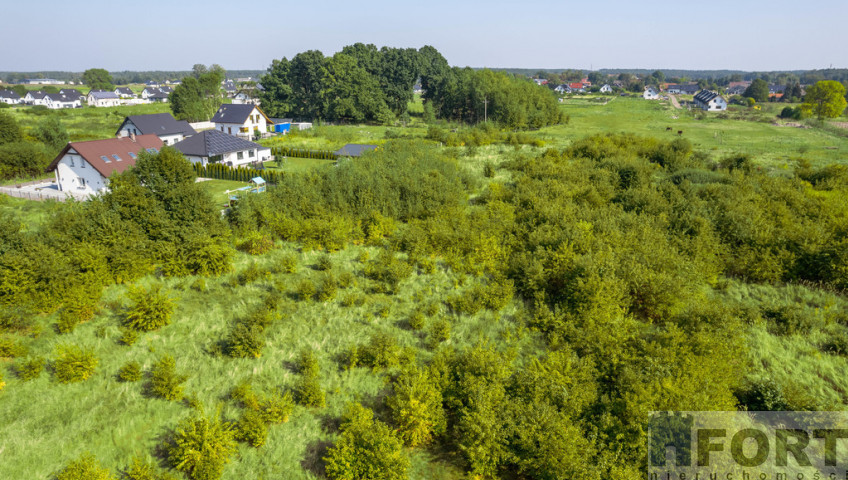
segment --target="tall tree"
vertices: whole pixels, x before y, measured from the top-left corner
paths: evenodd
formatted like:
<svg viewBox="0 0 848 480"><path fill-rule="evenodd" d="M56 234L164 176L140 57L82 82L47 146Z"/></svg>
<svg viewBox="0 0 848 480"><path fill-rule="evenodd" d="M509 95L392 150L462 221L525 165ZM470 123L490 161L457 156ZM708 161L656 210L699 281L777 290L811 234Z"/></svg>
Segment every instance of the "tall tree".
<svg viewBox="0 0 848 480"><path fill-rule="evenodd" d="M207 120L212 117L223 101L221 86L222 75L214 71L209 71L198 78L190 77L185 77L182 83L176 87L170 97L170 107L175 117L182 120L195 121Z"/></svg>
<svg viewBox="0 0 848 480"><path fill-rule="evenodd" d="M260 80L264 90L259 93L259 96L263 110L269 115L273 117L283 117L287 115L291 112L293 105L293 91L289 81L290 63L285 57L279 60L273 60L267 74L263 75Z"/></svg>
<svg viewBox="0 0 848 480"><path fill-rule="evenodd" d="M324 97L326 104L326 117L355 122L371 121L369 122L387 123L392 116L391 112L385 101L378 81L362 67L358 65L356 59L343 53L338 53L326 62L325 71L325 86Z"/></svg>
<svg viewBox="0 0 848 480"><path fill-rule="evenodd" d="M407 111L408 103L413 99L413 86L420 72L418 53L415 49L400 49L383 47L380 52L381 61L380 84L385 95L388 106L396 115L400 115Z"/></svg>
<svg viewBox="0 0 848 480"><path fill-rule="evenodd" d="M743 97L752 98L758 102L764 102L768 101L769 95L769 90L767 82L760 78L753 80L743 94Z"/></svg>
<svg viewBox="0 0 848 480"><path fill-rule="evenodd" d="M325 57L319 50L310 50L298 54L291 60L290 67L289 83L292 88L292 115L304 118L321 118L324 112L323 92L325 83Z"/></svg>
<svg viewBox="0 0 848 480"><path fill-rule="evenodd" d="M824 118L835 118L841 115L845 110L848 103L845 98L846 92L846 87L837 81L830 80L826 81L820 81L808 88L804 99L804 103L801 105L802 111L813 114L820 120Z"/></svg>
<svg viewBox="0 0 848 480"><path fill-rule="evenodd" d="M114 88L112 77L105 69L97 68L93 68L85 71L82 78L84 83L94 90L113 90Z"/></svg>

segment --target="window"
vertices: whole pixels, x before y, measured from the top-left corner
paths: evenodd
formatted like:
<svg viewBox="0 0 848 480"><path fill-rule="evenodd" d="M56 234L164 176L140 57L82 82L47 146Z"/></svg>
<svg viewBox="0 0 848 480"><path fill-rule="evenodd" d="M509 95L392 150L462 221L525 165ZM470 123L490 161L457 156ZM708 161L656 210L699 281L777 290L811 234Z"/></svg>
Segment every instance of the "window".
<svg viewBox="0 0 848 480"><path fill-rule="evenodd" d="M112 158L117 161L122 161L121 157L120 157L116 154L112 154Z"/></svg>
<svg viewBox="0 0 848 480"><path fill-rule="evenodd" d="M103 155L99 157L105 162L103 163L111 163L111 161L107 156Z"/></svg>
<svg viewBox="0 0 848 480"><path fill-rule="evenodd" d="M147 148L146 151L150 153L158 153L158 150L155 148Z"/></svg>
<svg viewBox="0 0 848 480"><path fill-rule="evenodd" d="M255 157L255 150L250 150L249 153L249 157Z"/></svg>
<svg viewBox="0 0 848 480"><path fill-rule="evenodd" d="M164 145L168 145L168 141L166 138L163 142Z"/></svg>
<svg viewBox="0 0 848 480"><path fill-rule="evenodd" d="M86 182L84 178L83 177L79 177L80 185L81 188L84 188L86 186Z"/></svg>
<svg viewBox="0 0 848 480"><path fill-rule="evenodd" d="M128 152L128 155L133 159L137 159L137 155L136 154L132 152Z"/></svg>
<svg viewBox="0 0 848 480"><path fill-rule="evenodd" d="M242 152L237 152L237 158L238 160L242 160L244 157L244 153Z"/></svg>
<svg viewBox="0 0 848 480"><path fill-rule="evenodd" d="M73 157L69 157L69 165L70 167L74 167L74 159Z"/></svg>

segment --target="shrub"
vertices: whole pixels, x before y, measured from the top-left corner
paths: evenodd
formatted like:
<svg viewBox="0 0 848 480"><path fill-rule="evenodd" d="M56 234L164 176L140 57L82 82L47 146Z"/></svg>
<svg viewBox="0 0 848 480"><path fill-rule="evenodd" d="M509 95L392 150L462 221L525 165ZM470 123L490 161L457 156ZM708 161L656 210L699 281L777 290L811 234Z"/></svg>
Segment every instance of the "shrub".
<svg viewBox="0 0 848 480"><path fill-rule="evenodd" d="M384 333L378 333L372 336L368 344L356 348L352 356L356 358L351 366L355 366L356 363L376 369L390 368L398 366L400 362L401 349L394 337Z"/></svg>
<svg viewBox="0 0 848 480"><path fill-rule="evenodd" d="M299 373L305 376L319 376L320 369L317 358L311 349L306 348L301 350L297 358L297 368Z"/></svg>
<svg viewBox="0 0 848 480"><path fill-rule="evenodd" d="M296 273L297 269L297 258L295 254L287 254L281 258L280 262L280 266L281 270L285 273Z"/></svg>
<svg viewBox="0 0 848 480"><path fill-rule="evenodd" d="M17 341L14 337L8 336L0 336L0 358L14 358L26 355L28 349Z"/></svg>
<svg viewBox="0 0 848 480"><path fill-rule="evenodd" d="M310 299L314 296L316 292L316 288L315 283L308 279L304 279L299 282L296 290L298 297L301 301L305 301Z"/></svg>
<svg viewBox="0 0 848 480"><path fill-rule="evenodd" d="M117 480L117 477L108 470L100 465L93 455L89 453L85 453L79 458L70 463L56 475L56 480Z"/></svg>
<svg viewBox="0 0 848 480"><path fill-rule="evenodd" d="M340 274L338 278L338 286L343 289L347 288L351 286L355 285L356 280L354 275L350 272L345 271Z"/></svg>
<svg viewBox="0 0 848 480"><path fill-rule="evenodd" d="M414 330L419 331L423 329L425 325L425 317L422 312L416 311L409 317L408 322L410 328Z"/></svg>
<svg viewBox="0 0 848 480"><path fill-rule="evenodd" d="M263 421L269 424L275 424L284 423L288 421L293 409L294 402L290 393L287 392L282 394L275 393L266 398L263 398L259 403L258 410L262 417Z"/></svg>
<svg viewBox="0 0 848 480"><path fill-rule="evenodd" d="M131 288L127 294L132 303L125 316L124 323L127 327L140 331L150 331L155 330L170 323L170 318L174 309L174 300L163 290L161 285L157 284L146 290L139 288Z"/></svg>
<svg viewBox="0 0 848 480"><path fill-rule="evenodd" d="M336 296L338 285L336 280L332 273L328 272L321 279L318 288L318 292L317 296L320 301L327 301L332 300Z"/></svg>
<svg viewBox="0 0 848 480"><path fill-rule="evenodd" d="M124 478L127 480L177 480L171 474L159 471L156 466L138 457L134 457L131 464L123 472Z"/></svg>
<svg viewBox="0 0 848 480"><path fill-rule="evenodd" d="M151 375L150 392L155 396L172 401L183 399L184 388L182 384L187 380L188 376L176 373L175 361L172 356L167 355L160 358L151 370Z"/></svg>
<svg viewBox="0 0 848 480"><path fill-rule="evenodd" d="M255 282L267 276L269 273L260 267L255 263L251 263L248 267L238 274L237 279L238 284L243 286L249 283Z"/></svg>
<svg viewBox="0 0 848 480"><path fill-rule="evenodd" d="M119 342L125 345L130 346L136 342L140 336L140 332L129 327L123 327L121 330L121 337L119 338Z"/></svg>
<svg viewBox="0 0 848 480"><path fill-rule="evenodd" d="M337 443L328 450L324 458L327 476L331 479L357 480L362 479L400 480L407 478L407 470L409 466L409 459L404 455L403 444L384 423L373 420L373 412L358 405L360 413L346 412L347 421L343 422L341 427L342 433Z"/></svg>
<svg viewBox="0 0 848 480"><path fill-rule="evenodd" d="M359 293L349 293L343 297L341 301L341 305L347 307L356 306L360 306L364 305L365 301L365 296Z"/></svg>
<svg viewBox="0 0 848 480"><path fill-rule="evenodd" d="M72 332L77 325L90 320L94 317L97 307L97 300L80 295L71 295L59 313L59 318L57 322L57 330L62 334Z"/></svg>
<svg viewBox="0 0 848 480"><path fill-rule="evenodd" d="M26 381L32 380L40 377L44 367L45 359L38 357L25 360L19 363L16 368L17 376L23 380Z"/></svg>
<svg viewBox="0 0 848 480"><path fill-rule="evenodd" d="M432 322L430 329L429 337L431 345L435 346L442 342L446 341L450 338L451 326L447 320L443 318L439 318Z"/></svg>
<svg viewBox="0 0 848 480"><path fill-rule="evenodd" d="M264 345L264 331L263 327L237 323L231 330L226 340L226 351L229 356L235 358L258 358Z"/></svg>
<svg viewBox="0 0 848 480"><path fill-rule="evenodd" d="M126 382L136 382L142 379L142 374L141 365L136 361L132 361L127 363L120 368L118 372L118 377L121 381Z"/></svg>
<svg viewBox="0 0 848 480"><path fill-rule="evenodd" d="M164 445L168 460L172 467L183 472L192 480L215 480L220 478L226 465L237 450L237 446L232 425L217 418L208 418L200 413L182 420L175 429L171 439Z"/></svg>
<svg viewBox="0 0 848 480"><path fill-rule="evenodd" d="M207 291L207 284L205 278L201 277L197 277L192 283L190 288L195 291L202 293Z"/></svg>
<svg viewBox="0 0 848 480"><path fill-rule="evenodd" d="M260 413L254 410L245 410L242 414L236 425L236 439L247 443L256 448L261 447L266 441L268 433L268 428Z"/></svg>
<svg viewBox="0 0 848 480"><path fill-rule="evenodd" d="M400 283L402 281L411 275L413 268L410 264L396 257L393 252L384 249L375 260L366 264L363 270L366 277L379 282L377 290L382 292L391 294L396 293Z"/></svg>
<svg viewBox="0 0 848 480"><path fill-rule="evenodd" d="M328 271L332 269L333 265L332 260L330 256L326 254L320 256L317 260L316 265L316 269L322 271Z"/></svg>
<svg viewBox="0 0 848 480"><path fill-rule="evenodd" d="M252 255L259 255L269 252L274 246L274 242L270 236L256 231L253 231L247 234L247 238L242 241L238 246L238 249Z"/></svg>
<svg viewBox="0 0 848 480"><path fill-rule="evenodd" d="M295 398L298 404L308 407L323 407L325 404L325 394L321 387L317 377L313 376L304 376L295 386L294 390Z"/></svg>
<svg viewBox="0 0 848 480"><path fill-rule="evenodd" d="M484 176L488 178L492 178L496 175L496 170L494 166L491 162L486 162L484 165L483 172Z"/></svg>
<svg viewBox="0 0 848 480"><path fill-rule="evenodd" d="M242 407L255 410L259 408L259 403L256 394L254 393L250 384L247 380L244 380L231 390L230 395L231 399L239 403Z"/></svg>
<svg viewBox="0 0 848 480"><path fill-rule="evenodd" d="M414 370L403 373L394 383L394 394L386 399L386 403L391 411L393 420L397 426L397 432L405 444L413 447L428 444L435 436L444 432L446 421L444 411L442 407L442 396L435 384L424 371Z"/></svg>
<svg viewBox="0 0 848 480"><path fill-rule="evenodd" d="M57 357L53 362L54 377L61 383L72 383L86 380L93 374L98 364L98 360L93 351L89 349L83 349L77 346L71 345L64 345L59 347Z"/></svg>

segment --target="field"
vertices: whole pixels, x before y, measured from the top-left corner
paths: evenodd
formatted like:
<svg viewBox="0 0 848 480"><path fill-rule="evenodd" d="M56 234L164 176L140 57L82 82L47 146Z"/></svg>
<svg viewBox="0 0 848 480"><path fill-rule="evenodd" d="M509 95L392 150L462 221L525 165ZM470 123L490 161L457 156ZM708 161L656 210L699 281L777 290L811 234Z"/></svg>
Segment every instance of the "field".
<svg viewBox="0 0 848 480"><path fill-rule="evenodd" d="M57 332L58 311L34 315L34 325L21 340L31 358L54 359L60 345L77 345L91 349L100 360L92 379L64 385L55 380L51 365L37 378L26 381L15 373L21 359L1 358L0 397L0 479L49 478L70 461L88 451L116 473L136 456L166 468L160 447L179 421L198 409L235 422L242 410L230 396L233 387L246 380L259 392L292 391L300 378L295 359L304 349L316 353L326 407L296 406L288 422L270 426L266 444L256 449L240 442L236 459L224 469L223 479L325 479L323 456L339 436L339 419L346 405L355 401L374 409L379 419L389 418L384 400L392 393L391 381L401 370L347 365L350 349L382 334L393 340L404 357L429 362L440 348L489 345L512 357L518 367L537 365L549 339L531 321L530 305L517 296L502 308L460 314L448 308L449 300L472 296L480 278L452 267L448 255L396 253L414 269L391 295L366 273L369 263L398 244L359 239L336 251L314 250L299 242L276 240L269 251L252 255L238 250L231 272L215 277L148 275L131 285L113 284L104 291L95 316L69 333ZM615 96L603 102L585 98L569 99L561 107L570 122L528 134L545 142L544 146L494 144L480 147L444 147L462 175L467 209L481 216L485 208L476 201L506 188L515 172L502 166L568 146L587 135L625 132L672 141L680 129L696 150L717 159L736 153L751 154L756 165L771 173L790 174L800 156L817 166L848 162L848 138L825 130L775 125L773 105L764 112L732 110L723 118L673 109L670 104ZM741 359L747 384L765 385L772 381L784 386L785 405L848 410L848 382L843 373L848 366L848 355L824 353L825 345L848 328L846 292L812 283L750 282L723 276L712 281L703 294L686 292L706 304L732 305L746 346ZM422 139L428 130L416 117L411 127L359 126L323 126L262 141L264 145L335 151L347 142L383 144L399 135ZM133 345L121 341L129 288L162 284L177 306L170 325L142 335ZM282 295L278 315L263 337L261 356L232 359L221 350L230 328L277 292ZM63 120L74 140L109 137L127 114L168 112L168 105L156 105L50 112ZM129 361L137 361L146 373L163 354L175 356L177 370L187 375L184 401L169 401L151 396L149 374L137 382L118 381L117 371ZM417 480L457 480L469 477L458 454L438 443L430 448L404 448L411 459L409 478ZM37 203L0 196L0 219L11 218L33 232L62 207L52 202ZM333 161L291 158L265 166L297 174L330 170ZM240 182L213 180L200 182L218 207L227 203L227 192L246 185ZM302 294L304 282L319 285L330 276L349 279L329 298ZM572 233L577 242L602 237L607 226L579 220ZM548 224L527 234L539 243L527 259L550 254ZM806 319L805 330L788 334L774 333L775 318ZM10 109L27 129L37 124L41 115L26 109ZM573 196L585 204L598 203L595 195L562 189L562 197ZM592 335L634 328L632 323L597 326ZM461 250L467 237L443 237L447 251ZM557 259L565 264L578 256L569 244ZM499 239L485 246L493 251L514 239ZM675 369L659 360L644 370ZM682 388L671 379L656 390ZM662 168L652 163L646 171L659 175ZM234 233L229 242L239 246L244 239ZM652 332L662 327L659 321L643 328ZM815 191L822 199L838 192ZM522 214L505 208L504 218ZM415 326L413 318L423 313L423 323ZM448 323L448 334L438 329Z"/></svg>

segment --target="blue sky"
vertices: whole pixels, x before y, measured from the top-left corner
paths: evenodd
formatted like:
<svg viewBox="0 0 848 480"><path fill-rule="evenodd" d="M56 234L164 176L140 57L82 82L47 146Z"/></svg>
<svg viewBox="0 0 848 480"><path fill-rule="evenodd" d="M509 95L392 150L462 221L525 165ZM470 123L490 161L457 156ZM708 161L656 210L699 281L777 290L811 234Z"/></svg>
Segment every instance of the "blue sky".
<svg viewBox="0 0 848 480"><path fill-rule="evenodd" d="M316 48L329 56L345 45L359 42L398 47L435 46L451 65L481 67L557 68L616 68L788 70L836 67L848 68L848 0L769 1L751 0L696 2L608 0L604 2L531 0L521 1L466 1L430 0L425 2L369 1L270 0L262 2L151 0L141 2L87 1L72 3L47 0L34 4L7 1L0 11L0 71L81 70L96 67L111 70L189 70L194 63L218 63L228 69L265 69L273 60Z"/></svg>

